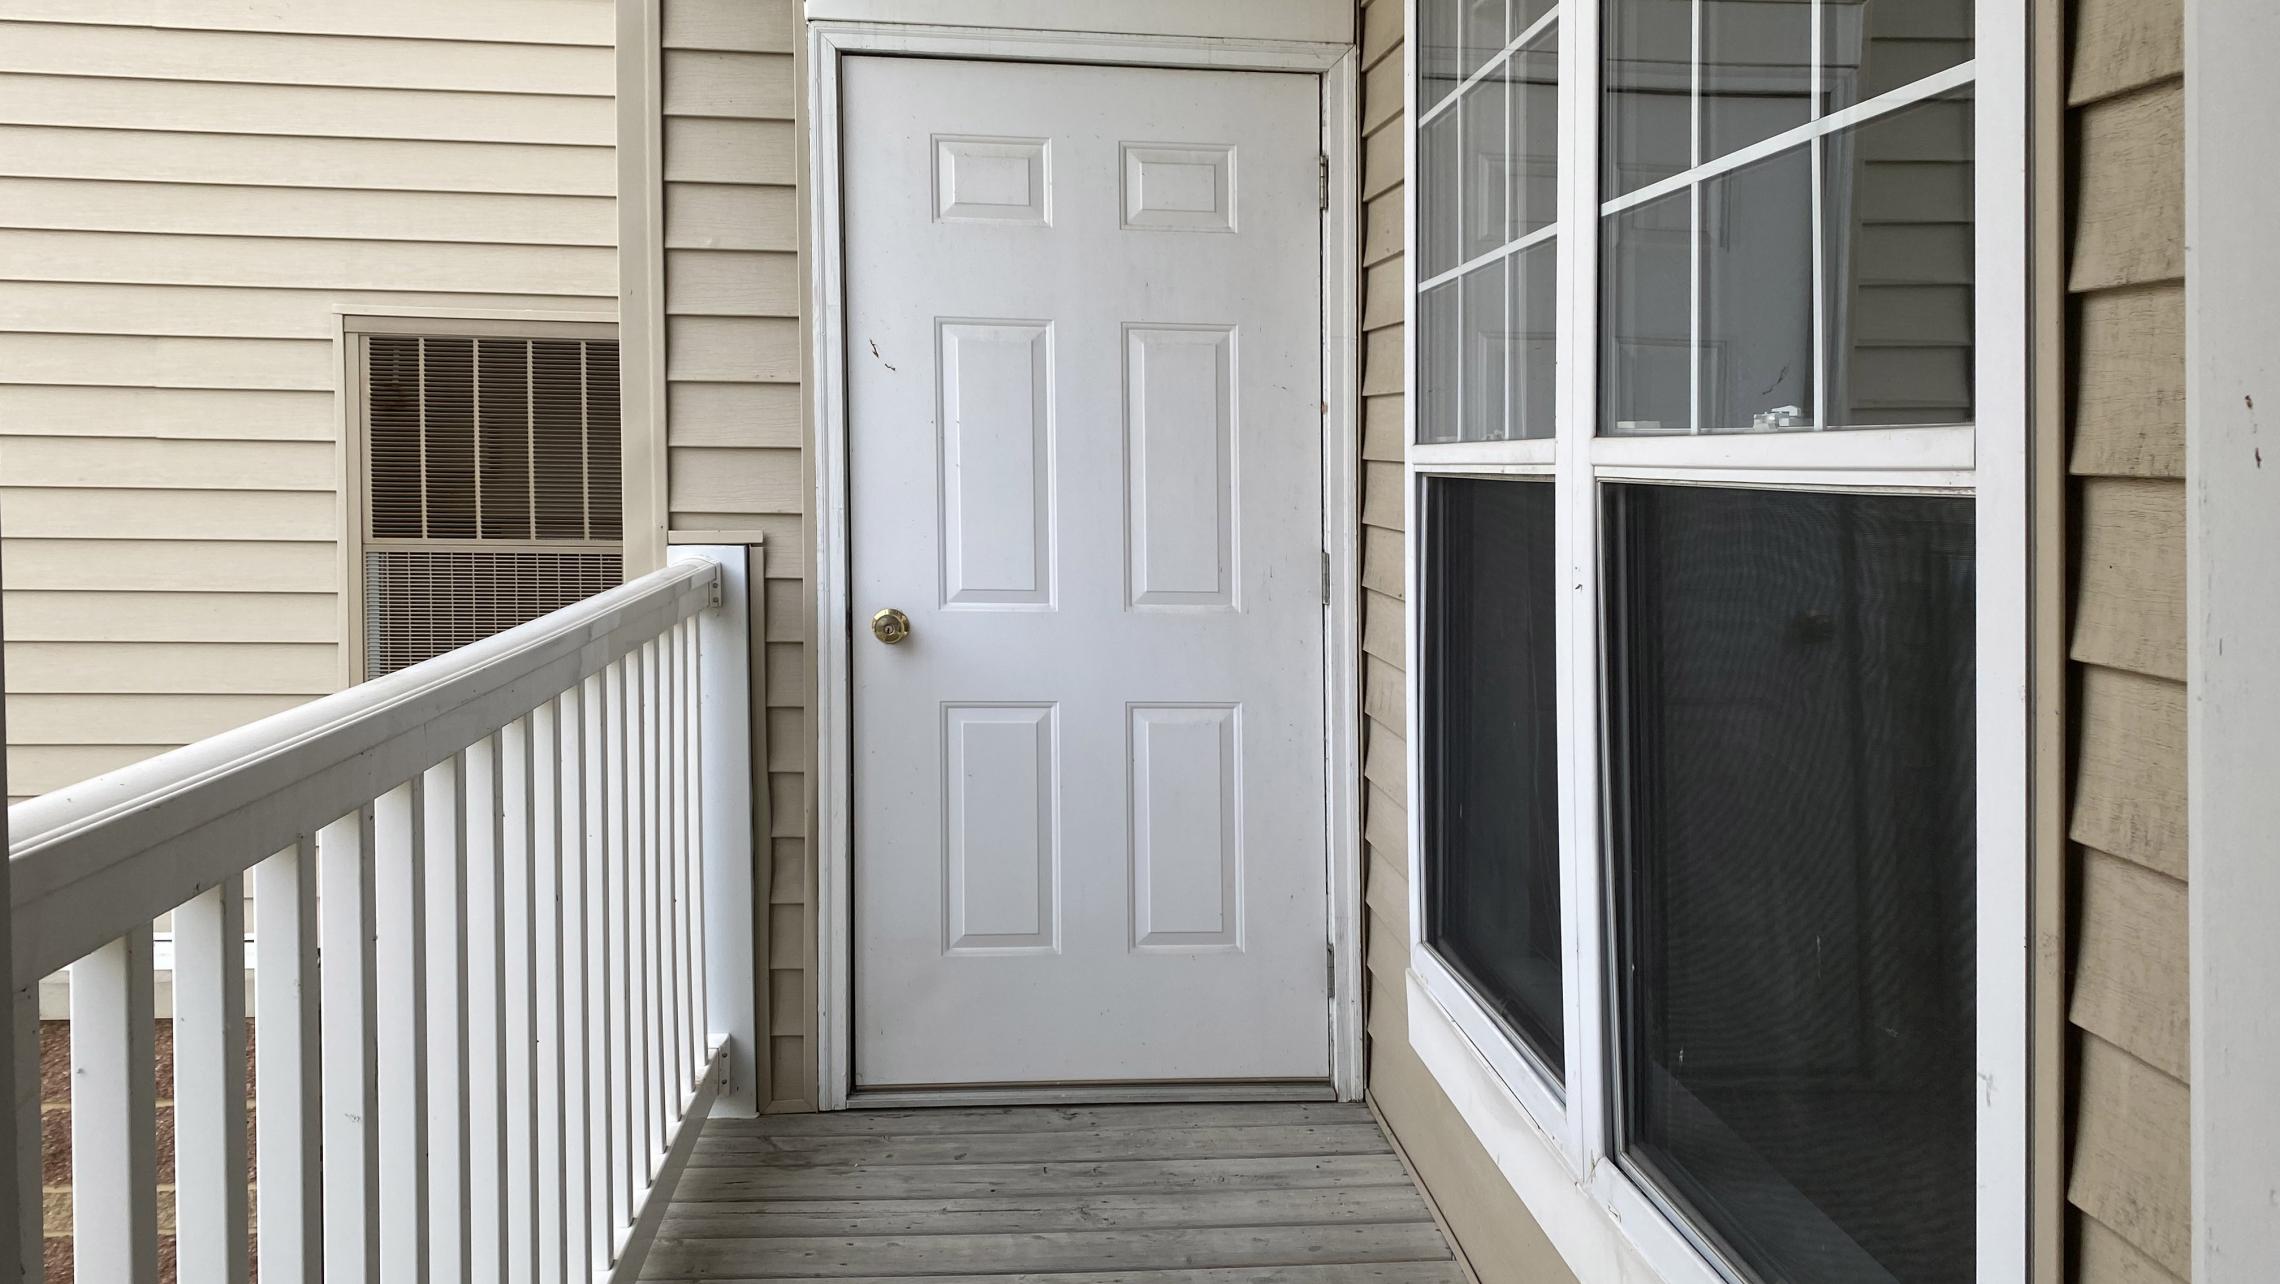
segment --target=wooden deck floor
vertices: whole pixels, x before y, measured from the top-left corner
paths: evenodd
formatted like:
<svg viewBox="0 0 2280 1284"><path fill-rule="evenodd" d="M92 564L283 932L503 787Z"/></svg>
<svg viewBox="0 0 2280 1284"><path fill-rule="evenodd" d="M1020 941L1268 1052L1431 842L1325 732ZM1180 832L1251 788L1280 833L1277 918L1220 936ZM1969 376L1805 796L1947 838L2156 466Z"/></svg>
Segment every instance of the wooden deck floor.
<svg viewBox="0 0 2280 1284"><path fill-rule="evenodd" d="M644 1280L778 1281L820 1279L1050 1284L1461 1284L1462 1276L1419 1194L1371 1116L1360 1106L1297 1104L934 1110L787 1116L709 1123L677 1190L643 1272Z"/></svg>

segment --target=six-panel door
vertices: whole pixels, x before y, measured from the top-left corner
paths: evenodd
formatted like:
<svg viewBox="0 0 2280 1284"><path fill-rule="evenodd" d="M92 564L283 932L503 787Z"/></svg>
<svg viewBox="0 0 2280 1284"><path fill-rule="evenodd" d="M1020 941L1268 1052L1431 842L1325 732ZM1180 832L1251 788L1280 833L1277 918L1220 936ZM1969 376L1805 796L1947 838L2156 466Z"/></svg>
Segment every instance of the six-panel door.
<svg viewBox="0 0 2280 1284"><path fill-rule="evenodd" d="M1307 76L851 57L842 76L853 626L855 1031L857 1086L1324 1078L1329 1071L1323 672L1321 314L1317 80ZM908 615L910 636L890 645L871 634L870 616L891 607Z"/></svg>

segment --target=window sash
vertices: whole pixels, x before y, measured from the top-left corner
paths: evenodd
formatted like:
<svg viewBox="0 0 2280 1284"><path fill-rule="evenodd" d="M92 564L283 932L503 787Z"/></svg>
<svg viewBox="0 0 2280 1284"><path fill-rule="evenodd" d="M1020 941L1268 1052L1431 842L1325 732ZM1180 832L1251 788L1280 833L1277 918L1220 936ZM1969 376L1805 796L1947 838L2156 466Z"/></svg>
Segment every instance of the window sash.
<svg viewBox="0 0 2280 1284"><path fill-rule="evenodd" d="M1978 1279L2014 1282L2027 1278L2028 1026L2028 584L2027 13L2025 0L1977 0L1974 58L1957 68L1851 106L1711 163L1720 172L1969 82L1974 86L1974 425L1624 438L1597 434L1599 242L1604 209L1652 198L1639 192L1604 203L1600 196L1601 10L1596 0L1563 0L1537 23L1557 23L1560 78L1558 218L1532 237L1553 239L1558 251L1555 438L1518 441L1418 443L1418 132L1423 104L1415 58L1405 84L1405 520L1412 978L1440 1011L1412 1014L1412 1022L1446 1018L1479 1054L1534 1126L1499 1143L1548 1145L1643 1260L1672 1284L1727 1284L1743 1278L1616 1147L1608 870L1602 831L1602 484L1616 480L1973 495L1975 499L1977 600L1977 1103ZM1429 476L1552 476L1558 488L1558 538L1552 555L1563 586L1558 634L1562 947L1565 954L1565 1090L1537 1070L1496 1018L1424 940L1426 861L1420 772L1424 590L1423 480ZM1467 1115L1476 1130L1509 1128L1507 1112ZM1406 0L1408 49L1418 51L1418 0ZM1676 191L1709 176L1699 168L1655 186Z"/></svg>

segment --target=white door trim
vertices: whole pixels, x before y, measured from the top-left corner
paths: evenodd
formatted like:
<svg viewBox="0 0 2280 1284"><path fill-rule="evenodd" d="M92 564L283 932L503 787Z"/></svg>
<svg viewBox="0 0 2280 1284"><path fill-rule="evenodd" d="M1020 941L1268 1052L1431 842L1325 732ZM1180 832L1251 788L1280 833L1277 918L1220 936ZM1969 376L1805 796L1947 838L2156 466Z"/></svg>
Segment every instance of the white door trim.
<svg viewBox="0 0 2280 1284"><path fill-rule="evenodd" d="M853 1079L850 647L846 368L839 100L842 57L865 53L1310 73L1321 77L1322 149L1328 161L1327 207L1322 215L1324 466L1324 546L1329 556L1330 604L1325 616L1327 869L1333 977L1330 1021L1332 1086L1342 1100L1359 1100L1364 1090L1361 921L1358 399L1358 61L1352 45L813 21L808 29L807 144L810 166L812 363L817 667L819 886L817 890L818 1106L824 1110L846 1109Z"/></svg>

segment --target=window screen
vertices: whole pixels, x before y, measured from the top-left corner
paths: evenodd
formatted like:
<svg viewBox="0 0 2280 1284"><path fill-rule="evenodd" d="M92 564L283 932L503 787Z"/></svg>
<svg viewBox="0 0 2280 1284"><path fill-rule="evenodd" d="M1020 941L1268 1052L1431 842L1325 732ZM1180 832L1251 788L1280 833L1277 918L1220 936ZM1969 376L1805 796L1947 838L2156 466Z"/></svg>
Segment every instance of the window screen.
<svg viewBox="0 0 2280 1284"><path fill-rule="evenodd" d="M379 676L515 626L619 583L622 578L618 353L615 340L377 334L363 336L364 527L362 556L365 677Z"/></svg>

